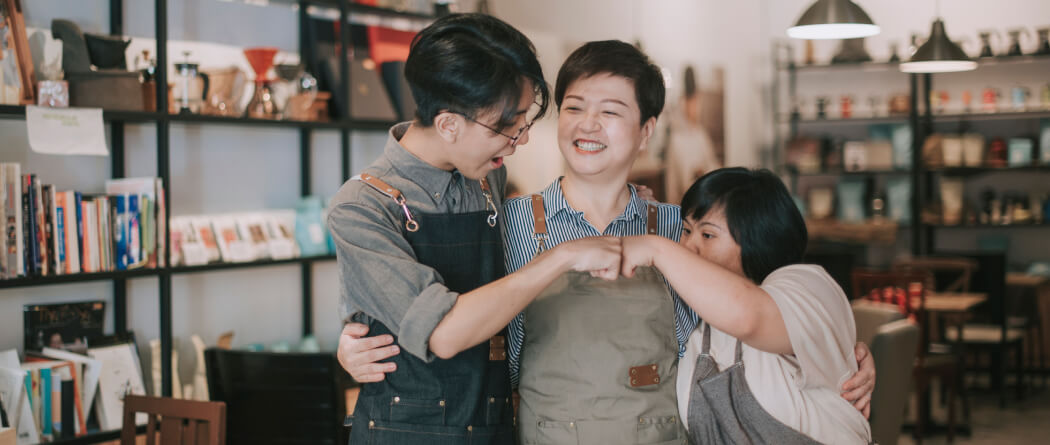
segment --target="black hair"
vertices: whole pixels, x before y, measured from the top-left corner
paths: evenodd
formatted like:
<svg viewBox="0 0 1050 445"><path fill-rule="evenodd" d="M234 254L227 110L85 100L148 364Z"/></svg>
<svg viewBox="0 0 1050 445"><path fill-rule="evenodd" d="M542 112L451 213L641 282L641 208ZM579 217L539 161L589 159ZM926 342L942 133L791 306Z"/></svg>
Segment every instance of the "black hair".
<svg viewBox="0 0 1050 445"><path fill-rule="evenodd" d="M474 120L480 112L496 109L500 111L500 118L495 126L499 132L515 123L520 100L525 88L534 88L540 109L537 118L545 114L550 100L550 94L532 43L519 31L499 19L484 14L451 14L438 19L418 33L414 39L405 66L405 75L417 106L416 118L423 127L433 125L434 118L442 111L453 111Z"/></svg>
<svg viewBox="0 0 1050 445"><path fill-rule="evenodd" d="M684 194L681 204L681 214L700 221L711 209L723 208L729 231L741 249L741 264L744 274L755 283L760 283L772 272L781 267L802 262L808 240L808 233L803 218L782 181L768 169L754 170L736 167L715 170L698 179Z"/></svg>
<svg viewBox="0 0 1050 445"><path fill-rule="evenodd" d="M660 70L641 50L627 43L616 40L590 41L574 51L561 66L557 77L555 89L555 102L560 107L568 86L578 80L600 74L609 74L625 78L633 84L636 98L640 111L640 124L644 125L650 118L657 117L663 110L666 92L663 77Z"/></svg>

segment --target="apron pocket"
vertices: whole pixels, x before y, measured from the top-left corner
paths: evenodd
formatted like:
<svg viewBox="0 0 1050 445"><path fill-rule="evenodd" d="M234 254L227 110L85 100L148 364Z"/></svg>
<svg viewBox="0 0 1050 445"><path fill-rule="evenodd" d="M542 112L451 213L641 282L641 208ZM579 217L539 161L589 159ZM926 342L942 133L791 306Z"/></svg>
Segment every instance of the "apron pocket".
<svg viewBox="0 0 1050 445"><path fill-rule="evenodd" d="M662 416L660 417L640 417L638 422L637 431L637 444L648 444L681 443L683 437L682 428L678 420L677 416Z"/></svg>
<svg viewBox="0 0 1050 445"><path fill-rule="evenodd" d="M522 431L530 431L536 435L533 437L523 437L523 441L526 445L553 444L574 444L579 442L576 427L574 422L568 422L540 420L537 424L537 428L526 428Z"/></svg>
<svg viewBox="0 0 1050 445"><path fill-rule="evenodd" d="M440 445L459 445L476 441L489 442L483 438L490 438L498 434L504 434L509 440L510 436L508 427L502 427L507 431L501 431L498 427L470 426L472 427L456 426L422 425L413 423L392 422L373 420L366 425L369 431L369 443L376 444L417 444Z"/></svg>
<svg viewBox="0 0 1050 445"><path fill-rule="evenodd" d="M503 420L511 408L510 405L510 397L500 397L490 396L486 402L486 425L497 425L505 423Z"/></svg>
<svg viewBox="0 0 1050 445"><path fill-rule="evenodd" d="M395 397L391 400L389 418L390 422L397 422L424 425L436 425L440 426L445 424L445 409L446 401L442 399L415 399L399 397Z"/></svg>

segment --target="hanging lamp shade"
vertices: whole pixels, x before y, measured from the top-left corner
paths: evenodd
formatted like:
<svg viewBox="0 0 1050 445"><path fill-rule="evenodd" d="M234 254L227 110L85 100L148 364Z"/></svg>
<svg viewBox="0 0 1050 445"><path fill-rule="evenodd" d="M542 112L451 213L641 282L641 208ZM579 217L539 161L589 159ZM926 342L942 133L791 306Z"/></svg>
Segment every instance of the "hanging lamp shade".
<svg viewBox="0 0 1050 445"><path fill-rule="evenodd" d="M968 71L976 69L978 64L974 61L956 44L949 39L946 33L944 23L940 18L933 22L929 38L924 44L920 46L908 61L900 64L900 71L908 73L934 73Z"/></svg>
<svg viewBox="0 0 1050 445"><path fill-rule="evenodd" d="M793 27L787 29L788 37L799 39L839 39L869 37L879 33L881 28L874 24L866 12L850 0L818 0L805 11Z"/></svg>

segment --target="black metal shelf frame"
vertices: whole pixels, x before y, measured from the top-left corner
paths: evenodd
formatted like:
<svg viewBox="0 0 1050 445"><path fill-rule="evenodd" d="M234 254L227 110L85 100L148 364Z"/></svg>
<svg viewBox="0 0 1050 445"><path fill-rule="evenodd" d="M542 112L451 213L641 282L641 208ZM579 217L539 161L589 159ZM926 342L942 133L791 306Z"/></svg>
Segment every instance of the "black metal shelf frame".
<svg viewBox="0 0 1050 445"><path fill-rule="evenodd" d="M335 255L319 255L321 256L299 257L275 260L265 260L237 263L212 263L203 265L187 266L180 266L165 268L144 268L129 270L70 274L39 277L25 277L0 280L0 289L6 289L79 283L96 281L121 280L144 277L155 277L165 273L175 275L227 270L245 269L293 264L312 264L318 262L336 260Z"/></svg>
<svg viewBox="0 0 1050 445"><path fill-rule="evenodd" d="M173 114L139 111L103 111L103 118L106 123L136 123L147 124L163 122L190 125L264 126L269 127L309 129L322 130L326 129L337 130L345 129L350 130L385 130L398 122L388 121L351 119L339 119L331 121L304 121L259 119L243 117L233 117L192 114ZM0 118L13 119L24 119L25 113L25 106L0 105Z"/></svg>

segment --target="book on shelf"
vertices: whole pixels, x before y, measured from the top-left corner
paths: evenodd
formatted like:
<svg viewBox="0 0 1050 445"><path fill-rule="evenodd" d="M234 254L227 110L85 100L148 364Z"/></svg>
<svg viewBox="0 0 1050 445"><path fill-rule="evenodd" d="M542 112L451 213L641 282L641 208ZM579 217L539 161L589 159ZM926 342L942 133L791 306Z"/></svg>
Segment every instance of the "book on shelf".
<svg viewBox="0 0 1050 445"><path fill-rule="evenodd" d="M89 345L89 339L102 335L105 309L105 301L85 301L66 303L25 305L23 312L24 334L24 347L26 351L40 351L46 347L83 353Z"/></svg>
<svg viewBox="0 0 1050 445"><path fill-rule="evenodd" d="M23 250L25 267L27 275L35 275L39 274L39 256L38 245L36 242L36 236L37 232L35 220L35 201L32 184L33 180L32 175L28 174L23 174L20 182L22 190L22 201Z"/></svg>
<svg viewBox="0 0 1050 445"><path fill-rule="evenodd" d="M146 395L141 368L135 343L131 341L98 347L92 347L88 349L88 355L102 363L99 385L97 392L96 413L100 428L104 430L116 430L121 428L123 419L123 398L125 394ZM135 417L136 425L141 425L147 423L147 414L138 412Z"/></svg>
<svg viewBox="0 0 1050 445"><path fill-rule="evenodd" d="M57 360L61 360L75 363L76 380L80 382L79 391L84 413L90 413L94 406L102 365L100 361L87 356L60 349L45 347L40 353L41 356Z"/></svg>
<svg viewBox="0 0 1050 445"><path fill-rule="evenodd" d="M117 211L116 223L124 238L124 251L117 250L116 255L125 257L125 267L129 269L144 267L156 268L165 264L166 252L165 244L166 232L165 224L166 216L162 178L152 177L139 177L108 180L105 185L105 192L116 200L123 203L124 212Z"/></svg>
<svg viewBox="0 0 1050 445"><path fill-rule="evenodd" d="M32 173L30 176L32 180L31 184L34 203L33 206L35 217L35 234L37 254L35 260L35 266L41 276L50 275L49 261L46 237L46 229L45 224L42 185L38 176Z"/></svg>
<svg viewBox="0 0 1050 445"><path fill-rule="evenodd" d="M28 373L22 369L17 353L13 348L9 350L0 351L0 396L4 401L9 423L15 431L17 445L24 445L40 443L39 433L33 415L33 409L30 403L27 389Z"/></svg>
<svg viewBox="0 0 1050 445"><path fill-rule="evenodd" d="M13 278L26 275L23 252L24 247L23 243L22 208L21 202L22 198L20 163L1 163L0 168L0 185L4 201L3 236L3 249L2 256L6 259L4 269L0 274L0 278Z"/></svg>
<svg viewBox="0 0 1050 445"><path fill-rule="evenodd" d="M22 368L30 373L39 372L41 385L41 405L42 433L56 438L80 436L87 433L86 418L77 368L80 364L65 360L57 360L27 352L26 360L22 364Z"/></svg>

